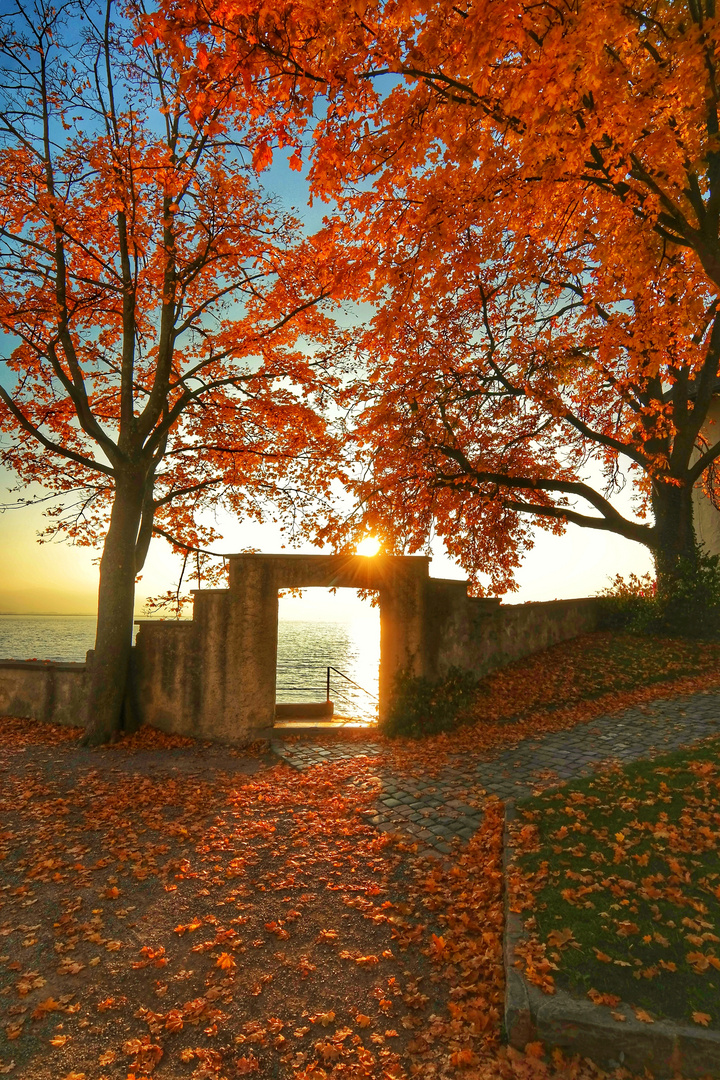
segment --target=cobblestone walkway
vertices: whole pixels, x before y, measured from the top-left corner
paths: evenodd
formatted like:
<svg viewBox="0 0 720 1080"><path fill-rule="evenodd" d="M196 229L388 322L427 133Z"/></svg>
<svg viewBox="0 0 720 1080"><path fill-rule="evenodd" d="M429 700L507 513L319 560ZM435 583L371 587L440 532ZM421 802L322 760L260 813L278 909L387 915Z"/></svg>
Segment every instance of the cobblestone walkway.
<svg viewBox="0 0 720 1080"><path fill-rule="evenodd" d="M466 755L451 758L436 778L409 777L391 769L382 744L369 738L367 742L323 741L322 737L272 741L273 752L299 771L326 762L361 756L375 758L372 771L382 784L371 821L380 830L406 833L417 842L422 853L450 853L453 840L466 841L481 824L484 797L493 793L505 801L513 801L546 787L588 774L610 764L665 753L720 733L720 691L710 691L694 695L654 701L622 713L602 716L563 731L538 735L469 760Z"/></svg>

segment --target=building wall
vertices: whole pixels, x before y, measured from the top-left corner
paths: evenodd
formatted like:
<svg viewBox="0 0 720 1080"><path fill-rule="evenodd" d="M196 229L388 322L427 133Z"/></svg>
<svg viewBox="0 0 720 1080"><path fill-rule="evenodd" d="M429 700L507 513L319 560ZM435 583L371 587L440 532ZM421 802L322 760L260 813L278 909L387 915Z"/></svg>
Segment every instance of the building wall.
<svg viewBox="0 0 720 1080"><path fill-rule="evenodd" d="M380 716L387 708L397 672L404 669L420 675L424 670L423 634L426 617L425 601L430 559L423 556L377 556L372 558L354 555L243 554L228 557L231 623L226 664L235 681L236 691L219 722L229 735L242 731L248 734L270 728L274 721L278 615L278 592L285 589L318 586L376 590L379 596L381 649L379 679Z"/></svg>
<svg viewBox="0 0 720 1080"><path fill-rule="evenodd" d="M693 493L695 534L698 543L706 549L706 553L711 555L720 554L720 514L703 490L702 478L696 483ZM720 396L715 396L711 401L706 421L703 427L703 433L712 445L720 439ZM695 450L691 460L696 461L699 455Z"/></svg>

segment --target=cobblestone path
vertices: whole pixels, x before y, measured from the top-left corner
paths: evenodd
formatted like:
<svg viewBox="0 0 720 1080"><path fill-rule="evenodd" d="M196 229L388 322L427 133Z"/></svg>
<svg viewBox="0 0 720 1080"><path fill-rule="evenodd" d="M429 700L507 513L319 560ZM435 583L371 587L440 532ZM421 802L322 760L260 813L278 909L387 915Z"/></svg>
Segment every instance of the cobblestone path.
<svg viewBox="0 0 720 1080"><path fill-rule="evenodd" d="M465 841L478 829L482 818L484 797L492 793L509 802L575 777L581 777L610 764L664 753L720 734L720 690L669 699L659 699L621 713L597 717L567 730L542 734L468 760L467 754L450 759L437 777L427 778L403 775L391 769L384 746L370 737L367 742L323 741L322 737L272 740L273 752L300 771L321 763L359 756L374 757L373 772L382 785L370 822L383 831L404 832L417 841L421 853L450 853L454 840Z"/></svg>

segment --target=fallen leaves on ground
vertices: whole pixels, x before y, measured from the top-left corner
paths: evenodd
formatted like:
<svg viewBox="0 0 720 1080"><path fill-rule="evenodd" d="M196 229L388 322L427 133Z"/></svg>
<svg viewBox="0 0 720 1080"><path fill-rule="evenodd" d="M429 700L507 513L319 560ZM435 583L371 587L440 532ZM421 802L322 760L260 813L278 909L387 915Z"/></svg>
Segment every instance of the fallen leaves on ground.
<svg viewBox="0 0 720 1080"><path fill-rule="evenodd" d="M1 757L0 1032L1 1073L43 1080L85 1074L86 1080L271 1077L293 1080L400 1080L463 1077L467 1080L517 1080L559 1076L585 1080L606 1075L589 1063L545 1054L538 1043L522 1053L501 1045L503 898L502 855L503 805L489 799L482 828L452 861L420 858L409 843L372 829L365 814L378 788L371 757L319 766L301 774L279 765L248 775L228 772L203 775L203 759L191 749L165 753L82 751L60 742L43 746L32 731L29 742L5 746ZM558 945L572 949L572 940L561 931Z"/></svg>
<svg viewBox="0 0 720 1080"><path fill-rule="evenodd" d="M557 644L493 672L480 682L476 696L463 725L456 730L419 739L385 738L373 726L327 734L328 746L336 737L345 742L376 743L385 764L399 773L435 778L450 762L472 763L490 752L501 751L527 737L565 730L598 717L638 707L650 713L653 700L707 692L720 687L720 642L689 642L683 639L648 637L612 631L594 631ZM295 742L301 737L284 735L286 742Z"/></svg>
<svg viewBox="0 0 720 1080"><path fill-rule="evenodd" d="M483 681L477 707L478 712L492 718L523 716L541 709L564 710L579 702L590 702L616 694L622 695L639 689L652 691L659 684L665 687L683 680L708 679L718 681L718 664L720 660L720 642L688 640L639 635L614 631L594 631L557 644L492 673Z"/></svg>
<svg viewBox="0 0 720 1080"><path fill-rule="evenodd" d="M76 747L80 730L9 717L0 721L0 1073L46 1080L85 1073L88 1079L286 1077L291 1080L445 1078L503 1080L565 1077L583 1080L607 1075L591 1064L530 1043L524 1053L502 1046L502 803L487 799L483 828L450 860L422 859L412 844L373 829L366 820L380 787L377 768L432 778L452 758L468 761L539 732L566 729L587 718L660 697L717 686L712 650L700 651L696 665L672 643L654 645L656 663L679 677L646 686L647 650L619 670L616 643L597 633L561 645L490 675L477 698L476 724L419 742L373 737L378 755L317 766L303 773L268 764L266 743L231 750L219 770L210 745L146 728L92 753ZM559 964L582 949L578 928L564 919L544 941L532 940L526 957L539 983L552 992ZM713 971L714 946L688 939L684 964ZM562 834L582 861L582 820L575 807ZM617 941L635 942L641 927L630 912L615 917ZM631 829L624 820L608 834L614 849L628 851ZM539 839L538 821L522 822L520 845L532 852ZM593 958L601 969L621 963L605 939ZM535 891L514 868L515 902L532 901ZM685 857L668 829L667 846L680 877ZM615 1003L612 992L599 981L588 989L605 1004ZM713 1022L712 1014L696 1007L691 1019L702 1027ZM566 896L578 897L585 883L571 880ZM615 674L598 674L612 653ZM676 962L661 959L662 971L675 971ZM707 929L685 928L700 940Z"/></svg>
<svg viewBox="0 0 720 1080"><path fill-rule="evenodd" d="M455 731L419 739L381 739L383 751L397 771L434 776L454 758L468 762L529 737L570 729L594 718L638 707L650 710L652 700L703 692L720 687L720 642L692 642L596 630L523 658L488 675L481 683L465 724ZM355 738L366 741L368 732L359 732Z"/></svg>
<svg viewBox="0 0 720 1080"><path fill-rule="evenodd" d="M591 778L575 781L517 804L519 818L510 825L515 852L508 874L511 911L524 915L527 940L518 947L518 961L529 979L549 993L558 986L575 991L593 982L587 996L597 1004L614 1005L626 1000L645 1024L660 1016L707 1025L713 1023L713 1006L720 993L720 741L715 736L691 748L608 770Z"/></svg>

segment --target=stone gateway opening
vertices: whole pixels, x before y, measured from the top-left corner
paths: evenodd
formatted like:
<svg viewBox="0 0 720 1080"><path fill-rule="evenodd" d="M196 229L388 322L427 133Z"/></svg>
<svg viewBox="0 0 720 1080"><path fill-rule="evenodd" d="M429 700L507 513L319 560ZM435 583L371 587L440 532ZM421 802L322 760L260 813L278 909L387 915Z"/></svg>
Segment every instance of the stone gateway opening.
<svg viewBox="0 0 720 1080"><path fill-rule="evenodd" d="M499 599L469 597L465 581L430 578L427 556L350 555L237 554L229 556L229 589L195 591L193 621L141 621L135 650L133 681L139 720L166 731L238 744L271 735L275 723L278 640L278 594L284 590L316 587L376 590L379 599L380 643L378 710L380 723L387 714L398 676L442 677L452 668L468 670L476 677L517 658L594 627L598 611L596 598L501 607Z"/></svg>
<svg viewBox="0 0 720 1080"><path fill-rule="evenodd" d="M193 622L180 623L141 621L136 646L137 683L143 687L142 713L146 722L192 735L229 741L242 741L271 730L275 722L278 625L278 595L282 590L316 587L373 590L379 594L380 654L378 685L378 709L380 720L386 711L397 676L402 672L412 675L429 673L430 646L426 615L432 610L435 625L438 607L429 593L429 561L428 557L276 554L240 554L228 556L229 589L195 590ZM458 595L466 599L465 582L447 582ZM433 587L445 584L433 578Z"/></svg>
<svg viewBox="0 0 720 1080"><path fill-rule="evenodd" d="M361 599L356 590L342 589L332 590L315 587L302 590L300 594L281 595L279 602L275 726L292 727L313 724L357 727L375 723L377 719L380 642L379 609L371 594Z"/></svg>

